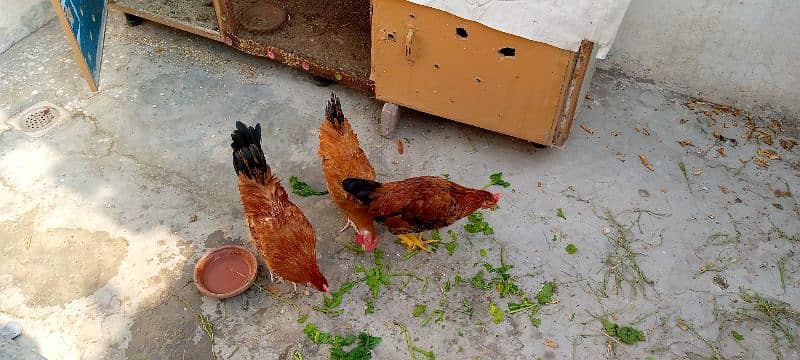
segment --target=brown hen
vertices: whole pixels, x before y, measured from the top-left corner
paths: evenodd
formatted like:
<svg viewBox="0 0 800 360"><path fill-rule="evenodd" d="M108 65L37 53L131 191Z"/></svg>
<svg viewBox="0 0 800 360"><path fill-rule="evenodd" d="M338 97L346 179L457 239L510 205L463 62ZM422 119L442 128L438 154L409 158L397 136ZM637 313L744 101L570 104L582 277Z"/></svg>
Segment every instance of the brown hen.
<svg viewBox="0 0 800 360"><path fill-rule="evenodd" d="M342 188L342 181L348 178L360 178L374 181L376 174L367 157L361 147L357 136L354 132L348 120L343 114L340 101L334 94L326 107L325 116L319 131L319 153L329 193L334 202L341 208L348 217L348 223L342 230L351 225L357 230L356 242L360 244L365 251L373 251L377 245L378 239L375 233L373 217L369 214L367 207Z"/></svg>
<svg viewBox="0 0 800 360"><path fill-rule="evenodd" d="M495 207L500 198L500 194L495 194L482 190L467 188L440 177L422 176L383 184L371 180L354 178L345 179L342 184L343 188L366 205L371 216L378 222L387 226L392 234L403 234L416 233L436 229L450 225L481 208L487 209Z"/></svg>
<svg viewBox="0 0 800 360"><path fill-rule="evenodd" d="M232 133L233 163L237 174L240 195L252 241L264 259L271 274L296 284L303 284L324 292L328 292L328 283L318 267L315 251L316 239L313 227L298 207L289 200L288 195L267 164L261 148L261 128L259 123L255 128L246 126L240 122L236 122L237 129Z"/></svg>

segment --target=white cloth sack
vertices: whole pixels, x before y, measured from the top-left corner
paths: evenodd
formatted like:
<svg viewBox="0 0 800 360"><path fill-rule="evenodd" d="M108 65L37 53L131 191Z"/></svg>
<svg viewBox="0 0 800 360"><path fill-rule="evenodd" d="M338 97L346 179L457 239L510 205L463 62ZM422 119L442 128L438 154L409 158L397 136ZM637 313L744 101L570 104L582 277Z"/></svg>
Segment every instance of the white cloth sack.
<svg viewBox="0 0 800 360"><path fill-rule="evenodd" d="M492 28L528 39L549 44L565 50L577 51L583 39L594 41L599 48L597 58L605 58L612 44L629 4L631 0L408 0L408 1L448 12L454 15L481 23Z"/></svg>

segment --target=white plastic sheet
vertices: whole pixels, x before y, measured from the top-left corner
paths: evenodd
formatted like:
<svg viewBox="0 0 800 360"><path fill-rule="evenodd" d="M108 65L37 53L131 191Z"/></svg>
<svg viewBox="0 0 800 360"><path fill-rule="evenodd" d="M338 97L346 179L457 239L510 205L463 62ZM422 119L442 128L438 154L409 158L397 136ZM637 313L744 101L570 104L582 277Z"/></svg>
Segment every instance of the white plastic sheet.
<svg viewBox="0 0 800 360"><path fill-rule="evenodd" d="M408 0L411 2L442 10L463 18L478 22L498 30L575 52L583 39L594 41L599 48L597 58L605 58L614 39L631 0Z"/></svg>

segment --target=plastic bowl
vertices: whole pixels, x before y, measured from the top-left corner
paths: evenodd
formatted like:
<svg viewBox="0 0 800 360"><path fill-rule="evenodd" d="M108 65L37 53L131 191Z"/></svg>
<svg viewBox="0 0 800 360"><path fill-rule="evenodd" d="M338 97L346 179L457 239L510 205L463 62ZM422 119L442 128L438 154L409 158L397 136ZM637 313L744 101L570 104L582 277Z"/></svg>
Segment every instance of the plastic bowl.
<svg viewBox="0 0 800 360"><path fill-rule="evenodd" d="M240 294L249 288L255 280L257 273L257 260L253 253L244 247L236 245L229 245L210 250L199 259L194 269L194 282L199 291L205 295L220 299L229 298Z"/></svg>

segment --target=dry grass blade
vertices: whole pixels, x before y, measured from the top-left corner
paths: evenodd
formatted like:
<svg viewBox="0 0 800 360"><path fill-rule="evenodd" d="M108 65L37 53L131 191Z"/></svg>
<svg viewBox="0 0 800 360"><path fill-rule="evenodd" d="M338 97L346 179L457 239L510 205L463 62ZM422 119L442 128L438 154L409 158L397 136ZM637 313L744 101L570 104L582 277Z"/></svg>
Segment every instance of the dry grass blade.
<svg viewBox="0 0 800 360"><path fill-rule="evenodd" d="M639 157L642 164L647 170L651 172L655 170L654 169L652 165L644 154L639 154Z"/></svg>
<svg viewBox="0 0 800 360"><path fill-rule="evenodd" d="M800 313L796 310L790 307L787 303L777 300L767 298L755 292L749 293L743 291L740 296L745 303L750 304L750 306L737 309L735 315L767 325L774 331L779 331L791 347L797 346L797 335L795 330L791 326L792 322L796 327L800 325Z"/></svg>
<svg viewBox="0 0 800 360"><path fill-rule="evenodd" d="M620 290L623 283L628 283L634 295L639 292L645 293L648 287L654 283L643 271L637 258L639 254L635 248L635 242L639 241L634 237L633 228L638 227L641 234L641 218L643 213L658 218L666 215L646 210L633 210L637 215L628 226L622 224L610 210L606 209L604 215L599 218L609 222L611 230L606 236L612 247L604 260L606 268L603 284L605 295L609 281L613 280L615 289Z"/></svg>
<svg viewBox="0 0 800 360"><path fill-rule="evenodd" d="M205 332L208 337L210 342L212 359L217 359L214 351L214 326L211 322L209 317L197 312L194 308L189 302L179 296L178 298L188 309L195 317L202 330Z"/></svg>
<svg viewBox="0 0 800 360"><path fill-rule="evenodd" d="M679 317L676 321L677 326L683 330L689 332L697 338L704 342L712 353L712 354L709 358L716 360L725 360L721 353L720 346L714 342L703 336L690 324L684 320ZM691 354L686 354L688 358Z"/></svg>

